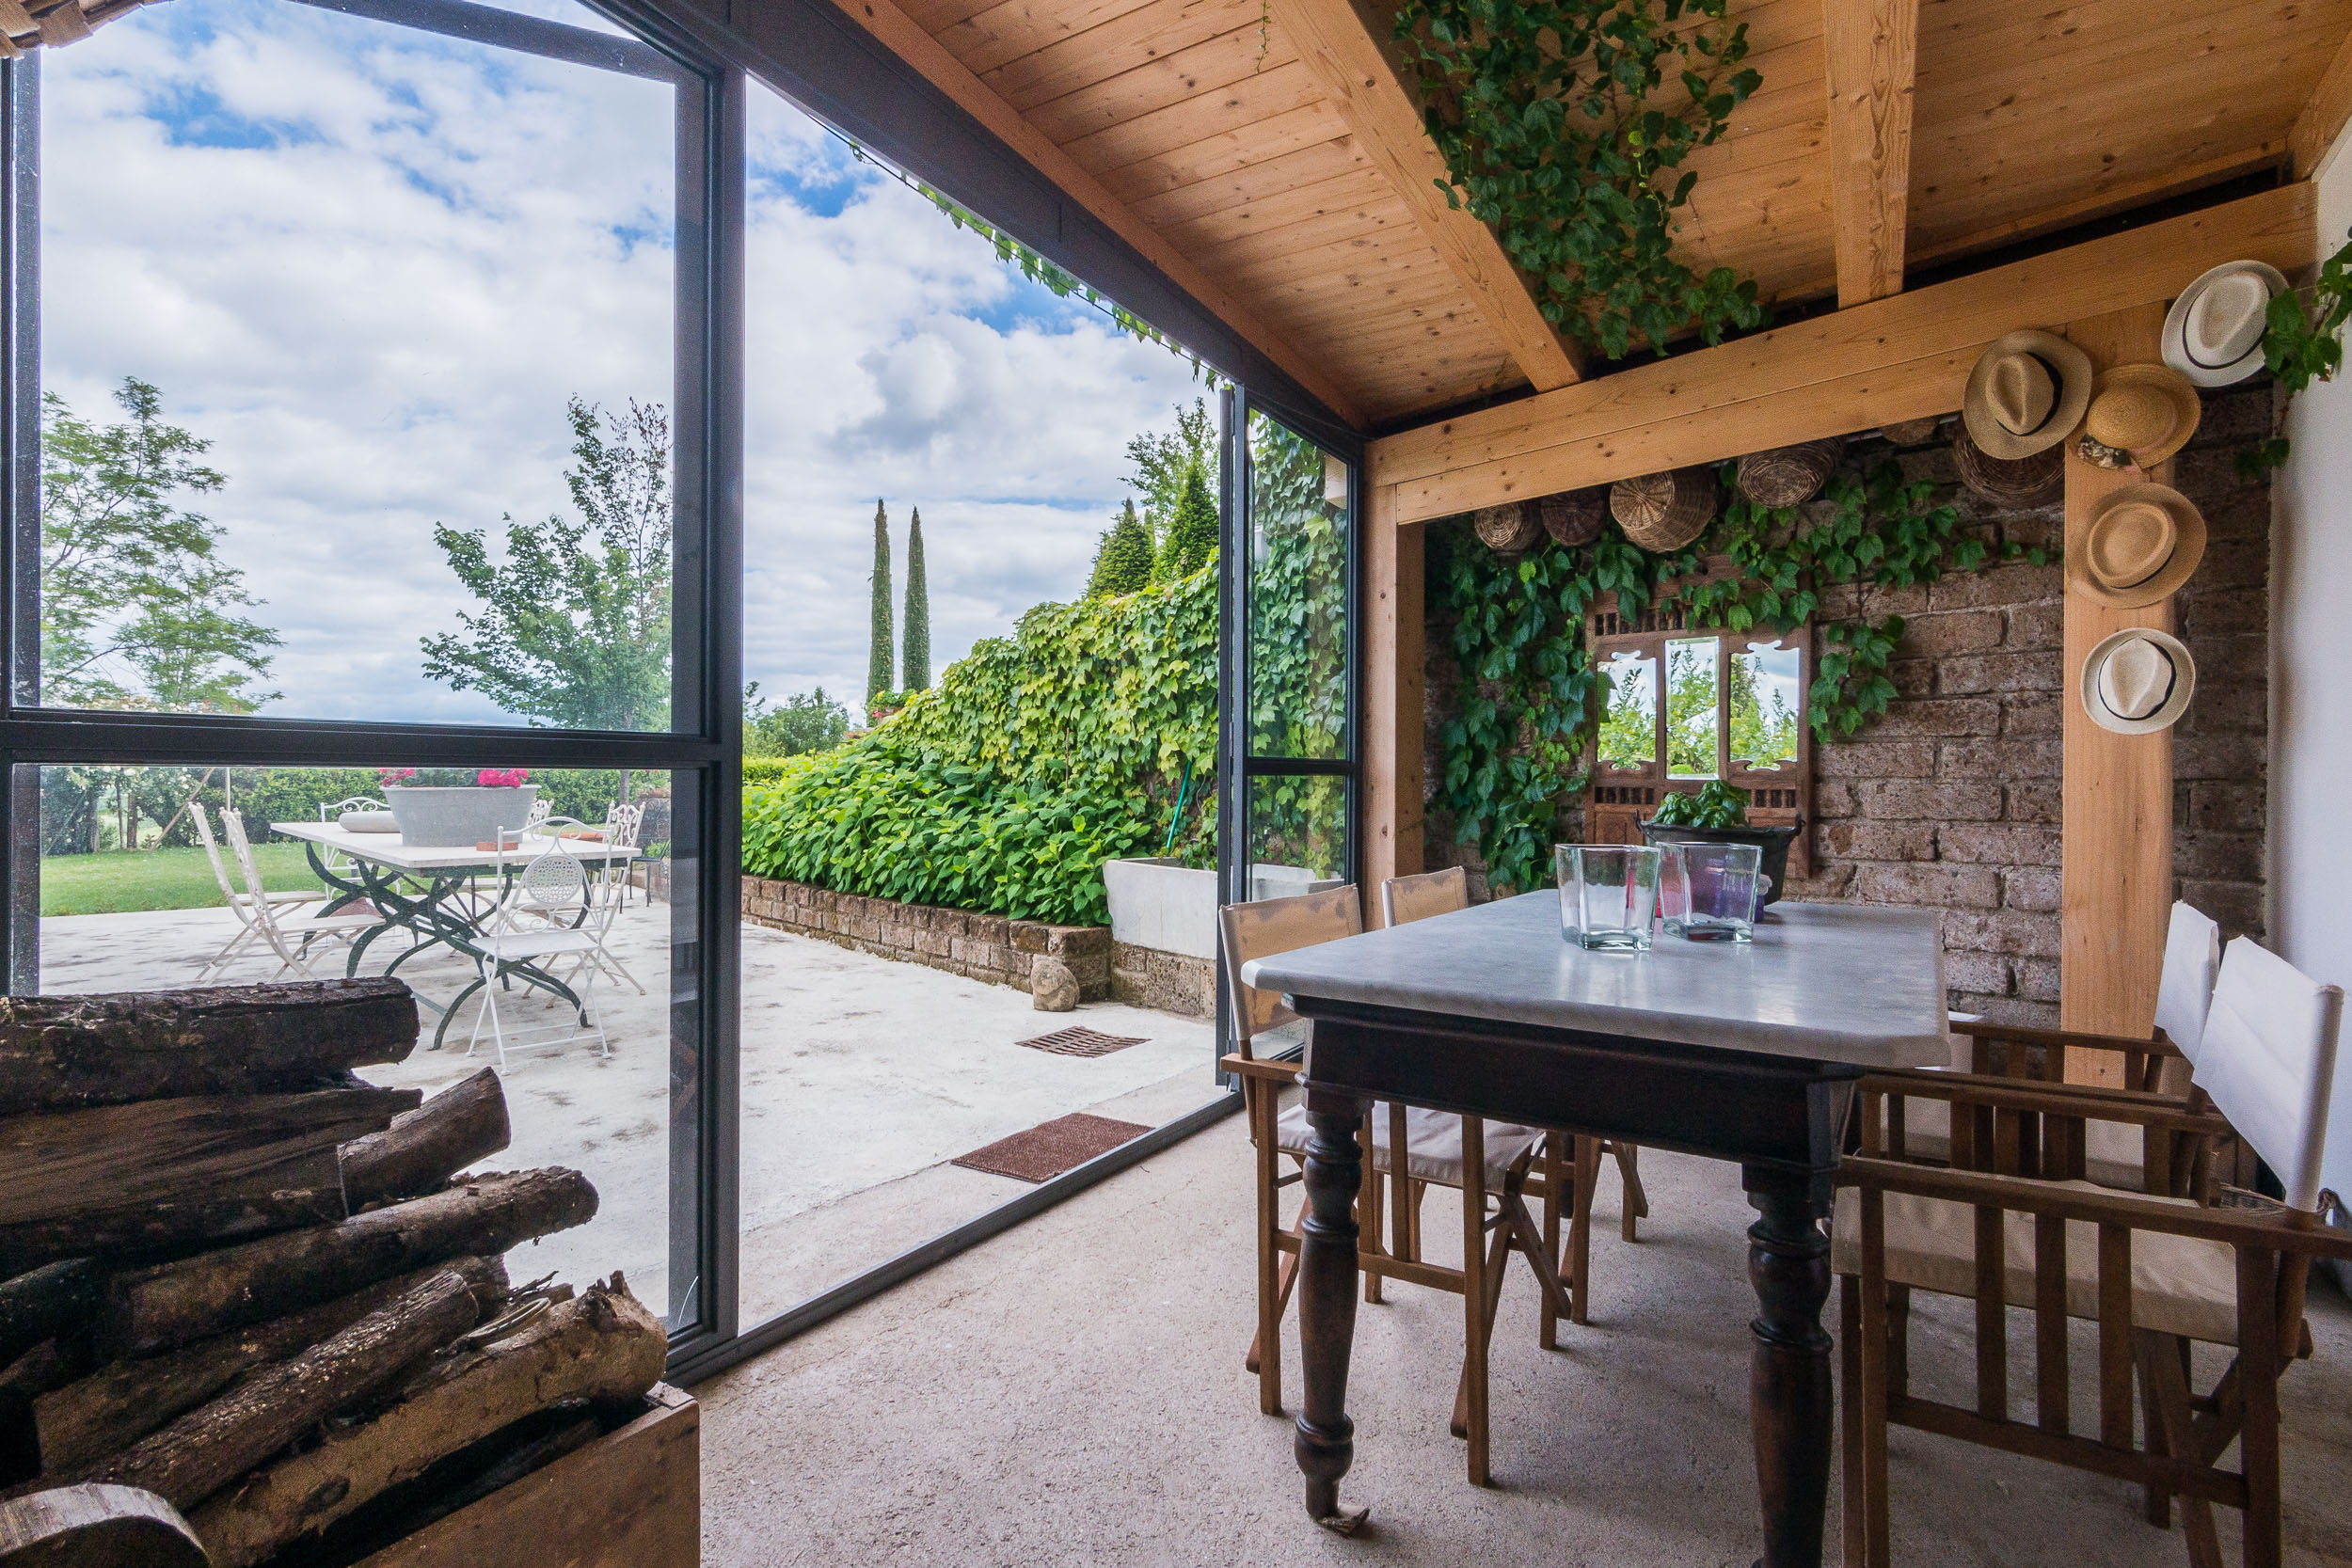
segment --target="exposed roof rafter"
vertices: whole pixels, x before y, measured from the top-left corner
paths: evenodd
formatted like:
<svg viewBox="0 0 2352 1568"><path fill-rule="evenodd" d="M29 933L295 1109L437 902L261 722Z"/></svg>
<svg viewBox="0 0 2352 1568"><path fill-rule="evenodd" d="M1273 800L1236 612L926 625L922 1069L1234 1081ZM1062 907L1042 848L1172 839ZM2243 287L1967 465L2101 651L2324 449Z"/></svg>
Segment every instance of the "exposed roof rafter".
<svg viewBox="0 0 2352 1568"><path fill-rule="evenodd" d="M1908 233L1908 191L1919 0L1824 0L1824 39L1836 281L1839 305L1844 309L1901 292Z"/></svg>
<svg viewBox="0 0 2352 1568"><path fill-rule="evenodd" d="M2295 121L2288 137L2294 176L2311 178L2352 116L2352 32L2348 32L2328 64L2311 98Z"/></svg>

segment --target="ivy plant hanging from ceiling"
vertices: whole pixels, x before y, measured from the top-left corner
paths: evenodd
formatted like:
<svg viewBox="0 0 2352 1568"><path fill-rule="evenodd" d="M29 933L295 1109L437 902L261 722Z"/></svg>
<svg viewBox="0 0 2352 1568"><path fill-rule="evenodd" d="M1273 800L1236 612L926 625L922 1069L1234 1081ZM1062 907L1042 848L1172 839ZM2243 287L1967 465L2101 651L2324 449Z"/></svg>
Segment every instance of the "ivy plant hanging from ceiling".
<svg viewBox="0 0 2352 1568"><path fill-rule="evenodd" d="M1447 198L1493 227L1513 261L1535 283L1542 312L1561 330L1620 358L1642 340L1662 351L1671 337L1692 330L1712 344L1729 328L1755 326L1764 318L1754 282L1719 266L1701 276L1671 254L1676 213L1687 204L1697 175L1679 167L1692 150L1720 139L1733 109L1756 89L1759 75L1740 64L1748 52L1745 24L1726 22L1729 0L1402 0L1394 29L1423 103L1425 122L1453 176Z"/></svg>

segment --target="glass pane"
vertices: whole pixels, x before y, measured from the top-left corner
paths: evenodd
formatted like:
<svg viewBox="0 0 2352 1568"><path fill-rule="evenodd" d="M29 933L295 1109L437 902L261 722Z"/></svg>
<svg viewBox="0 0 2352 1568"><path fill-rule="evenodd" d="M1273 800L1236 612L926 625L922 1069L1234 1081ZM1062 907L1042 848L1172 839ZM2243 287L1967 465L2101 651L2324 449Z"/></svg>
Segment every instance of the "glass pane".
<svg viewBox="0 0 2352 1568"><path fill-rule="evenodd" d="M1666 644L1668 763L1670 777L1712 779L1718 774L1718 642L1716 638L1671 640Z"/></svg>
<svg viewBox="0 0 2352 1568"><path fill-rule="evenodd" d="M1250 472L1248 658L1250 690L1248 743L1252 755L1334 760L1347 755L1347 589L1349 566L1346 467L1319 448L1255 411L1249 415Z"/></svg>
<svg viewBox="0 0 2352 1568"><path fill-rule="evenodd" d="M645 730L669 726L675 87L279 0L182 0L142 8L41 63L39 262L43 401L40 668L17 672L20 700L66 706ZM612 55L610 29L591 22L577 37ZM589 23L584 10L548 5L540 13Z"/></svg>
<svg viewBox="0 0 2352 1568"><path fill-rule="evenodd" d="M1799 756L1799 727L1803 721L1803 691L1800 649L1779 643L1749 642L1740 649L1730 662L1729 720L1729 750L1735 766L1758 770L1775 770L1784 766L1794 766Z"/></svg>
<svg viewBox="0 0 2352 1568"><path fill-rule="evenodd" d="M1615 654L1601 667L1611 685L1598 735L1598 757L1602 767L1646 770L1657 766L1657 660L1629 649Z"/></svg>
<svg viewBox="0 0 2352 1568"><path fill-rule="evenodd" d="M691 832L672 803L691 774L556 769L491 788L453 770L48 766L37 768L40 803L40 988L45 992L97 992L394 973L416 991L422 1035L401 1060L359 1067L368 1083L437 1094L489 1066L500 1070L513 1140L484 1169L574 1168L585 1174L599 1195L594 1220L517 1249L509 1270L516 1283L552 1271L578 1286L620 1268L639 1299L679 1321L691 1305L691 1268L672 1270L672 1168L691 1172L695 1132L689 1112L697 1046L691 987L673 996L670 978L692 941L691 863L672 853ZM550 814L500 853L500 829L526 823L539 806ZM229 904L257 882L269 900L261 913ZM552 854L555 890L524 871Z"/></svg>
<svg viewBox="0 0 2352 1568"><path fill-rule="evenodd" d="M1250 780L1247 848L1248 859L1248 895L1252 900L1298 895L1343 885L1346 879L1347 781L1338 776L1261 777Z"/></svg>

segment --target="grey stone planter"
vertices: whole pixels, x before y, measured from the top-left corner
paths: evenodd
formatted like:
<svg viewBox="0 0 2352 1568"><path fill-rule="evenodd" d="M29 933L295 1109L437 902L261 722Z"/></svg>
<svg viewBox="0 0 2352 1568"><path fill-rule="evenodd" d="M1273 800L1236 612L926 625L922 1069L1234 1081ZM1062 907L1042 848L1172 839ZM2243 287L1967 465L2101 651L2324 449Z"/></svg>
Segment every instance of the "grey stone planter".
<svg viewBox="0 0 2352 1568"><path fill-rule="evenodd" d="M1120 943L1213 960L1217 948L1217 878L1213 870L1188 868L1173 858L1135 858L1105 861L1103 872L1114 940Z"/></svg>
<svg viewBox="0 0 2352 1568"><path fill-rule="evenodd" d="M435 847L467 847L492 841L501 830L520 830L540 789L535 784L513 787L437 787L387 786L386 800L405 845Z"/></svg>

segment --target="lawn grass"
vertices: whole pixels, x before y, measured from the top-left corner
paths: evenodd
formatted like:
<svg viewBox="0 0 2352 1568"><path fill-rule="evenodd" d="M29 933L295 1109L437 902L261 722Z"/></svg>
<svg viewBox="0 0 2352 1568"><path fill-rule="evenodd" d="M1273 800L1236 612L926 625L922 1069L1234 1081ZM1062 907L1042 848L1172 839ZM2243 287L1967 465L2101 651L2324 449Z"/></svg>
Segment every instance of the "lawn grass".
<svg viewBox="0 0 2352 1568"><path fill-rule="evenodd" d="M221 907L225 900L202 848L172 847L147 850L42 857L40 863L40 913L44 916ZM299 842L255 844L253 851L266 887L274 891L319 887Z"/></svg>

